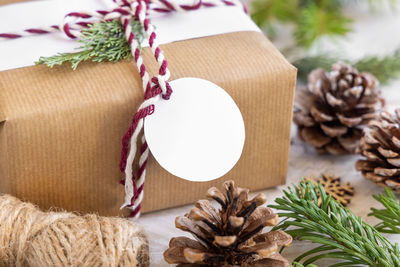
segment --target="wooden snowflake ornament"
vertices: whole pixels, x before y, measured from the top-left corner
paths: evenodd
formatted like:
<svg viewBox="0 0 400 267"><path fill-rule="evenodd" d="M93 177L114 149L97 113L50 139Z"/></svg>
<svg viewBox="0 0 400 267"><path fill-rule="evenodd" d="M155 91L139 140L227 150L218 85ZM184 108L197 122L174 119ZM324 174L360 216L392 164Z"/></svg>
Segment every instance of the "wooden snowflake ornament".
<svg viewBox="0 0 400 267"><path fill-rule="evenodd" d="M317 185L320 183L323 187L327 194L331 196L340 203L344 206L346 206L350 203L351 199L354 194L354 187L348 182L344 184L341 184L340 177L336 176L332 174L326 174L322 173L320 177L316 178L312 177L306 177L305 180ZM318 196L318 206L321 202L320 196Z"/></svg>

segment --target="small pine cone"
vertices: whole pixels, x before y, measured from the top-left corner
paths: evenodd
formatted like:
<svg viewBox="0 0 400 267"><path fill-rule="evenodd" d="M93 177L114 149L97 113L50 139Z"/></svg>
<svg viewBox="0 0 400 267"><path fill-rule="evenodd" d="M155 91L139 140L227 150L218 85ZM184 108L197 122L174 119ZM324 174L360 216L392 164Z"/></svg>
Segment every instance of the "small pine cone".
<svg viewBox="0 0 400 267"><path fill-rule="evenodd" d="M323 153L327 153L336 155L350 153L354 153L362 134L362 128L378 115L384 103L377 88L378 82L372 74L366 73L360 73L349 65L340 62L333 65L331 72L326 72L322 69L317 69L311 72L308 78L308 88L299 88L296 93L294 120L298 127L298 134L301 139L315 147L318 152Z"/></svg>
<svg viewBox="0 0 400 267"><path fill-rule="evenodd" d="M289 267L289 262L278 253L279 246L289 246L292 241L291 236L282 231L273 231L262 233L263 228L267 226L275 226L278 222L278 215L268 208L262 205L266 202L265 195L259 194L249 201L248 196L248 189L236 187L232 181L224 182L225 192L223 193L215 187L209 188L207 196L215 200L222 207L218 210L207 200L199 200L187 215L177 217L175 223L177 228L192 234L196 240L185 237L177 237L170 240L169 248L164 253L164 257L167 262L182 267L214 267L218 266L267 267Z"/></svg>
<svg viewBox="0 0 400 267"><path fill-rule="evenodd" d="M391 114L387 112L382 112L377 120L371 121L366 129L364 129L363 135L357 152L364 156L365 159L356 161L356 169L361 172L365 178L370 180L383 187L390 187L393 191L400 192L400 109L396 109L395 114Z"/></svg>

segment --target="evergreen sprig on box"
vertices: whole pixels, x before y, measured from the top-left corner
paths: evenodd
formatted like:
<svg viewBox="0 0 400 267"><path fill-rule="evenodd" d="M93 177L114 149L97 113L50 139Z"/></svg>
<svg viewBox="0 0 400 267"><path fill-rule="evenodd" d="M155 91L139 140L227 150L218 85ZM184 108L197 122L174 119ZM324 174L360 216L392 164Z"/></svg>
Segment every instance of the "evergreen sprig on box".
<svg viewBox="0 0 400 267"><path fill-rule="evenodd" d="M74 71L81 62L89 60L96 62L110 61L115 62L126 59L132 58L130 47L124 35L124 31L122 25L118 20L113 20L111 21L104 21L90 25L88 28L82 30L82 34L79 40L78 40L82 45L77 52L71 53L60 53L56 55L48 57L40 57L39 61L35 64L44 64L49 67L53 67L56 65L61 65L66 62L70 62ZM140 45L144 38L145 33L140 23L136 21L132 21L131 26L136 39Z"/></svg>

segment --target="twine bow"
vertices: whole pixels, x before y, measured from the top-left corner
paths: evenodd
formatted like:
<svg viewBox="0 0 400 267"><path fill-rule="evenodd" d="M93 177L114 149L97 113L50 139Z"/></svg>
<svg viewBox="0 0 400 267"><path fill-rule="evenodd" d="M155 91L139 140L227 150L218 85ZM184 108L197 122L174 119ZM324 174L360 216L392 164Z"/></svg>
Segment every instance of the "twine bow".
<svg viewBox="0 0 400 267"><path fill-rule="evenodd" d="M130 216L136 218L140 216L141 204L143 197L143 189L145 180L147 160L148 160L149 150L144 135L142 135L139 153L139 165L135 173L133 166L137 152L137 145L138 139L142 131L145 117L154 113L155 104L162 99L167 101L172 93L172 89L168 81L170 77L170 73L168 69L168 64L156 40L156 35L155 30L148 17L153 13L165 13L177 11L181 12L199 9L202 7L231 6L238 5L244 8L239 0L214 0L208 1L196 0L191 4L180 4L166 0L112 0L117 6L111 10L99 10L92 12L72 12L67 14L61 24L48 27L26 29L20 32L8 33L0 33L0 39L14 39L32 35L44 34L61 31L68 37L72 39L76 39L80 37L83 29L94 23L118 19L122 24L126 39L129 45L139 73L142 80L142 84L144 92L144 100L137 110L126 133L122 139L122 146L120 164L120 170L126 176L121 182L125 187L125 200L121 208L128 208L132 211ZM142 58L139 45L132 30L131 21L136 21L140 23L143 28L152 52L159 66L158 74L150 79Z"/></svg>

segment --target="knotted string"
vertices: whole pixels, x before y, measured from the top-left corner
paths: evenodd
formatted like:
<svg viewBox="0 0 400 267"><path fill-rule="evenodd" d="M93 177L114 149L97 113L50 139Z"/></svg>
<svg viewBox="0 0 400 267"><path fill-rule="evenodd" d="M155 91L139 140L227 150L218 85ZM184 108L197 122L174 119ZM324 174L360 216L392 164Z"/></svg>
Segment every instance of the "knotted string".
<svg viewBox="0 0 400 267"><path fill-rule="evenodd" d="M144 92L144 100L135 113L128 129L122 139L122 146L120 162L120 169L125 177L121 182L125 188L125 199L121 208L129 208L131 212L130 216L136 218L140 216L141 205L143 198L143 193L149 150L145 137L142 133L144 120L147 116L154 113L156 103L161 100L168 100L172 93L172 89L168 81L170 77L170 73L168 69L168 64L156 40L156 35L155 30L148 17L154 12L165 13L177 11L181 12L199 9L202 7L213 7L222 5L226 5L230 6L237 5L244 7L239 0L214 0L210 1L196 0L190 5L179 4L165 0L112 0L117 6L113 9L109 11L105 10L99 10L92 12L72 12L66 15L61 25L55 25L48 27L26 29L20 32L6 33L0 33L0 39L14 39L32 35L47 34L52 32L61 31L68 37L75 40L81 36L82 29L89 27L92 23L97 23L103 20L108 21L118 19L122 24L126 39L129 45L139 73L142 80L142 84ZM149 45L159 67L157 76L150 77L147 71L142 58L139 44L132 30L131 21L136 21L140 23L148 40ZM139 156L139 164L135 175L133 167L137 152L138 137L142 134Z"/></svg>

